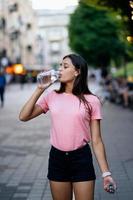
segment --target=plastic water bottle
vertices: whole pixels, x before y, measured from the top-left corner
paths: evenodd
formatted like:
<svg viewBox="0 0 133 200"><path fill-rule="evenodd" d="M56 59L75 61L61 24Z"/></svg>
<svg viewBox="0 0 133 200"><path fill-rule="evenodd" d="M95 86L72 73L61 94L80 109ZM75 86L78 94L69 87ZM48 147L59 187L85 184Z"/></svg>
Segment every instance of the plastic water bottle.
<svg viewBox="0 0 133 200"><path fill-rule="evenodd" d="M57 71L53 69L51 70L39 73L37 76L37 80L38 84L43 85L47 83L48 82L52 82L53 83L58 80L59 76L59 71Z"/></svg>
<svg viewBox="0 0 133 200"><path fill-rule="evenodd" d="M115 194L115 190L116 190L111 182L108 186L108 192L113 194L114 192Z"/></svg>

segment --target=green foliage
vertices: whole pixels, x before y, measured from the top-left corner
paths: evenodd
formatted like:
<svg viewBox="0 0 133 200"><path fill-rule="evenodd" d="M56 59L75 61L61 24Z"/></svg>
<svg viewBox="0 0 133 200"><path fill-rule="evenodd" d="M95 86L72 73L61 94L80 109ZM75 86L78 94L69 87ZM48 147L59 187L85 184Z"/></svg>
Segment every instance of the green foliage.
<svg viewBox="0 0 133 200"><path fill-rule="evenodd" d="M121 56L125 54L125 44L120 40L119 36L119 32L121 25L117 19L112 15L107 14L110 12L106 9L96 8L93 6L89 6L81 2L73 14L71 16L69 27L68 26L69 32L69 44L72 50L78 53L84 57L88 62L91 66L92 65L100 67L105 67L109 66L111 60L113 60L117 62L121 60Z"/></svg>
<svg viewBox="0 0 133 200"><path fill-rule="evenodd" d="M100 6L104 7L108 7L108 9L112 9L111 8L116 11L119 12L122 17L125 24L125 27L128 29L129 33L129 34L133 35L133 22L131 18L133 9L129 6L130 2L130 0L80 0L80 2L83 2L87 4L88 5Z"/></svg>
<svg viewBox="0 0 133 200"><path fill-rule="evenodd" d="M114 73L113 76L115 77L124 76L125 74L125 67L126 67L127 72L127 76L133 76L133 62L131 62L126 65L126 66L123 66L117 70L118 71Z"/></svg>

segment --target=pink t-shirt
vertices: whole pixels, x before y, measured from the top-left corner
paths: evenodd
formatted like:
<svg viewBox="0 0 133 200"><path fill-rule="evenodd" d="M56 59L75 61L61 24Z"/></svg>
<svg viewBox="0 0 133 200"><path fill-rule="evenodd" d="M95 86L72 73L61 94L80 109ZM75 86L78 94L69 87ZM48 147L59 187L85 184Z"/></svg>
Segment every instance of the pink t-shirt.
<svg viewBox="0 0 133 200"><path fill-rule="evenodd" d="M81 105L79 100L76 96L72 94L64 93L59 94L54 91L50 91L47 95L42 95L37 102L37 104L41 106L45 113L49 110L51 114L51 120L52 124L50 136L50 143L55 147L63 151L69 151L77 149L83 146L88 142L91 140L90 127L90 120L97 119L102 119L101 114L101 104L99 100L96 96L92 95L85 95L85 97L89 103L90 106L91 104L92 111L91 118L85 109L85 107L83 103L81 103Z"/></svg>

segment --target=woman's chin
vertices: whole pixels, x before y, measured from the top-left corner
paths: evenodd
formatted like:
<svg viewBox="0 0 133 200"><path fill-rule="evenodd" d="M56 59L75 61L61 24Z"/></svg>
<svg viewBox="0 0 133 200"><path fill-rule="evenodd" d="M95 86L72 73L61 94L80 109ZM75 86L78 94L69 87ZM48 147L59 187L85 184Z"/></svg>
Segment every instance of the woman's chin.
<svg viewBox="0 0 133 200"><path fill-rule="evenodd" d="M62 83L66 83L66 81L61 78L59 78L59 81Z"/></svg>

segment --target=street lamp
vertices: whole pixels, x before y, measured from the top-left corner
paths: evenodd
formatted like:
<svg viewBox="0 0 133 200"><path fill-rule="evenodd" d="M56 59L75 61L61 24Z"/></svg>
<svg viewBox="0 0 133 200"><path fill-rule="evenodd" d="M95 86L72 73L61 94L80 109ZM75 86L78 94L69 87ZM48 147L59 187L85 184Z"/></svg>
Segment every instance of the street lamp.
<svg viewBox="0 0 133 200"><path fill-rule="evenodd" d="M133 7L133 1L129 1L129 5L131 10L131 14L130 17L131 15L131 20L133 20L133 9L132 11ZM129 43L133 43L133 36L132 35L128 35L130 36L127 36L127 40Z"/></svg>
<svg viewBox="0 0 133 200"><path fill-rule="evenodd" d="M129 1L129 5L131 8L132 10L133 8L133 1ZM131 20L133 20L133 11L131 11Z"/></svg>
<svg viewBox="0 0 133 200"><path fill-rule="evenodd" d="M129 4L132 9L133 7L133 1L129 1Z"/></svg>
<svg viewBox="0 0 133 200"><path fill-rule="evenodd" d="M131 43L133 42L133 36L127 36L127 40L130 44Z"/></svg>

